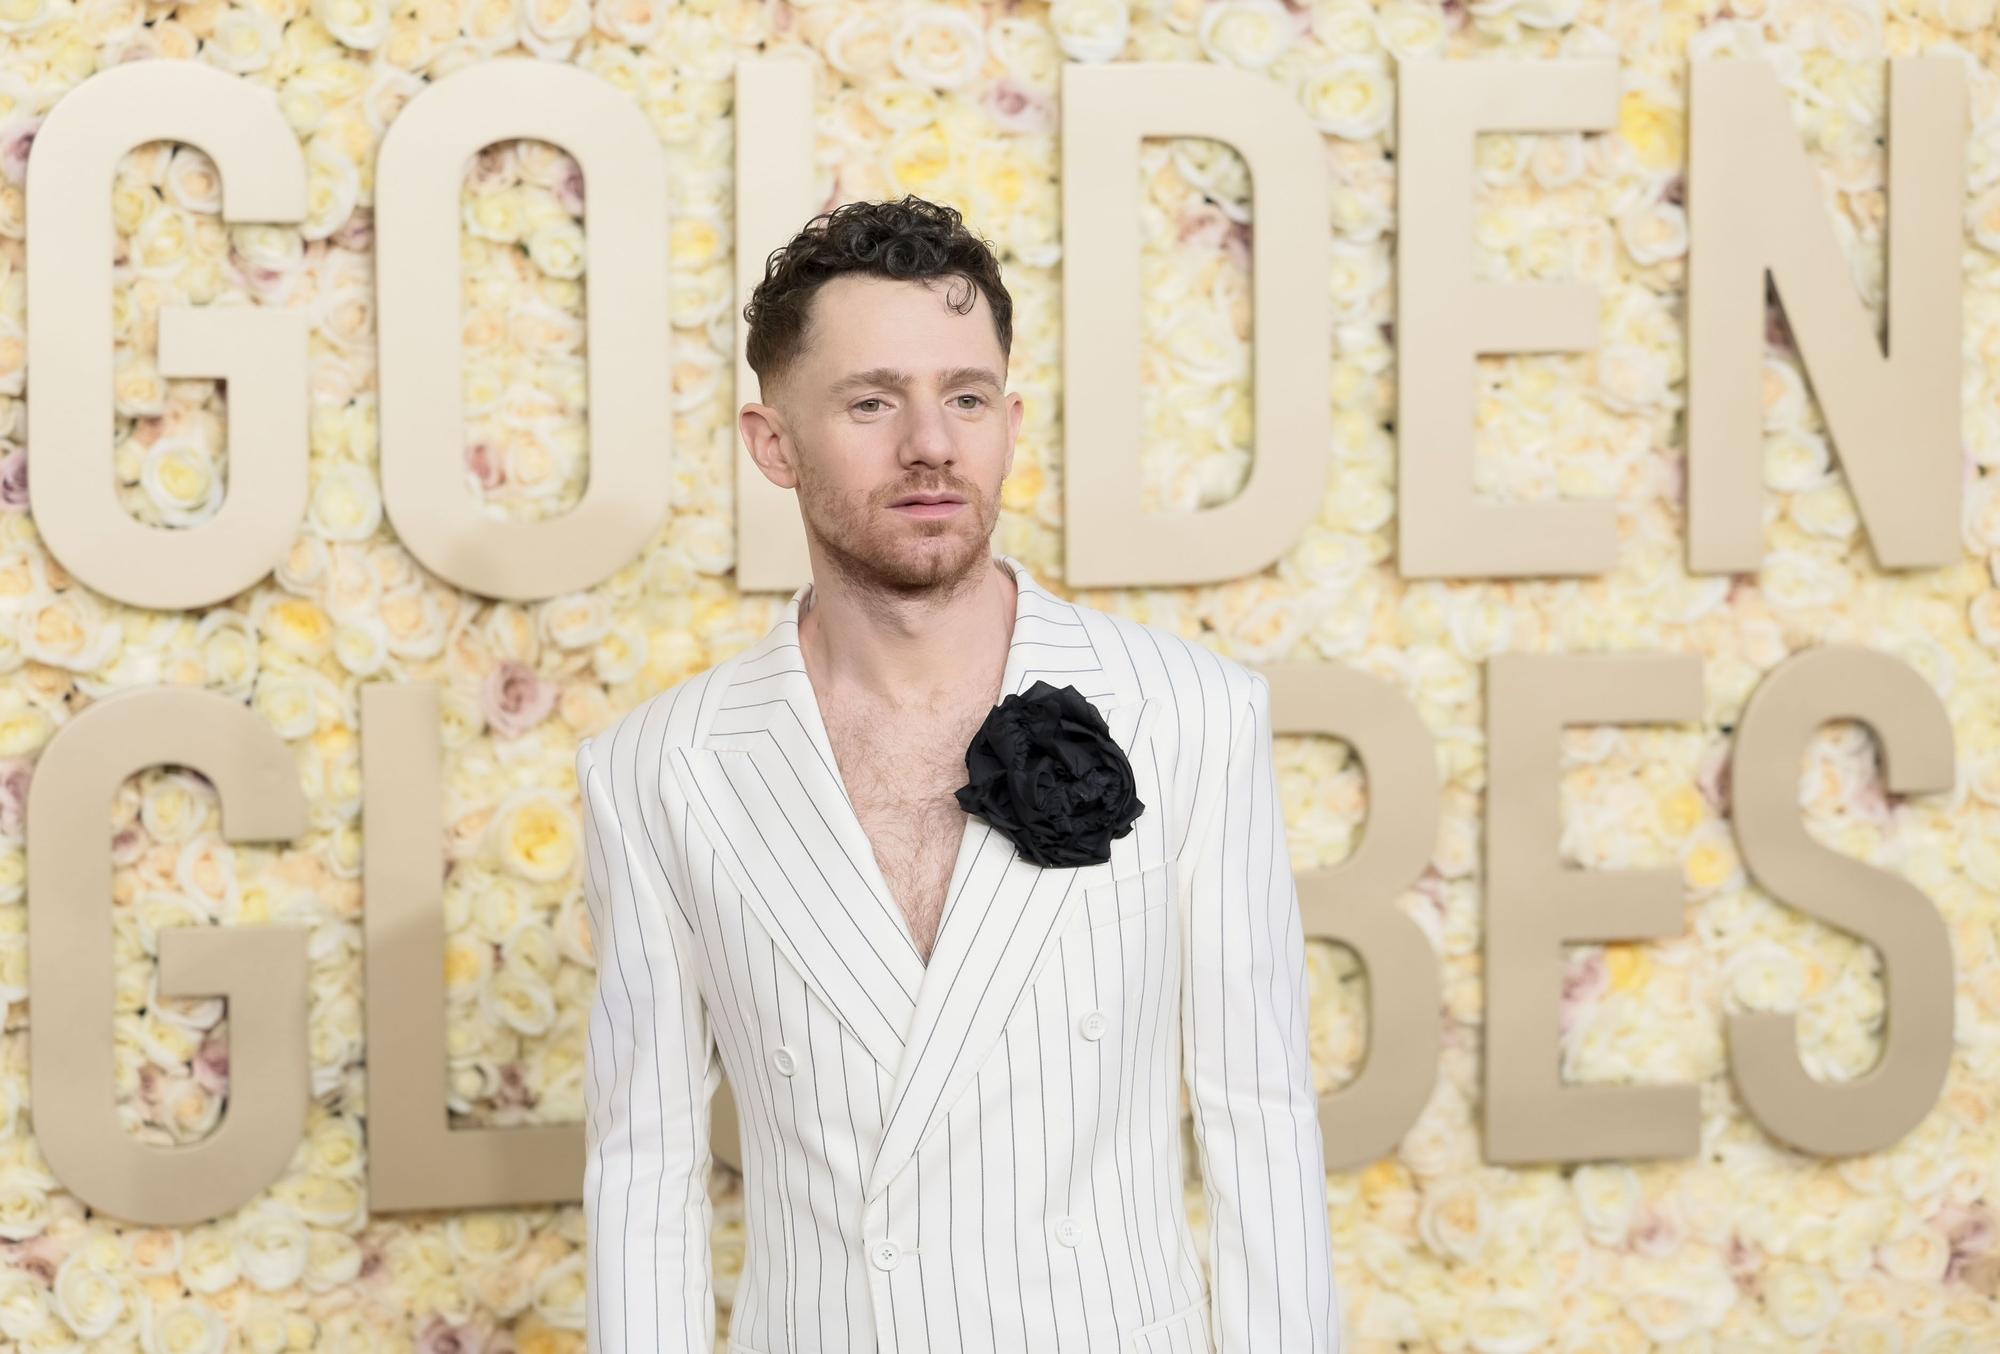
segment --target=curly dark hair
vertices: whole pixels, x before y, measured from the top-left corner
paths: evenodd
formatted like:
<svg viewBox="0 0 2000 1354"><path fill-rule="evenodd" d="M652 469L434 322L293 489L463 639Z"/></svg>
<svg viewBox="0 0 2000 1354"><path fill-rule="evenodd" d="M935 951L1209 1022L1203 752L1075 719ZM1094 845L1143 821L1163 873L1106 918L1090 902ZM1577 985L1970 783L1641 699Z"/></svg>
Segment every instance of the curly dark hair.
<svg viewBox="0 0 2000 1354"><path fill-rule="evenodd" d="M812 296L828 281L841 274L858 273L901 280L962 278L985 295L1004 360L1011 347L1011 298L1001 279L999 265L988 244L965 228L958 210L908 194L897 202L852 201L814 217L789 243L768 255L765 273L742 312L749 328L745 355L764 392L771 392L805 350ZM967 288L962 297L947 295L948 302L960 315L972 311L977 293Z"/></svg>

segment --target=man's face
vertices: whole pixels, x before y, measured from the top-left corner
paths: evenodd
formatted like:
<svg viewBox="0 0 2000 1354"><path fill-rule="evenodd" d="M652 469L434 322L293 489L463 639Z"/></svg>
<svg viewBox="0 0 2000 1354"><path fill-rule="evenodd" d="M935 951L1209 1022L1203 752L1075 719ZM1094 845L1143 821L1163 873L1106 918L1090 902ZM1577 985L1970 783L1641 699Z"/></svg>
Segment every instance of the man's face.
<svg viewBox="0 0 2000 1354"><path fill-rule="evenodd" d="M1021 397L1004 393L1006 366L983 292L964 315L948 306L973 286L959 277L924 283L850 274L833 279L814 295L805 351L769 404L746 404L738 419L746 444L770 480L796 489L809 536L831 564L865 585L891 591L920 592L950 583L985 561L1023 412ZM946 495L960 502L940 507L898 507L909 495Z"/></svg>

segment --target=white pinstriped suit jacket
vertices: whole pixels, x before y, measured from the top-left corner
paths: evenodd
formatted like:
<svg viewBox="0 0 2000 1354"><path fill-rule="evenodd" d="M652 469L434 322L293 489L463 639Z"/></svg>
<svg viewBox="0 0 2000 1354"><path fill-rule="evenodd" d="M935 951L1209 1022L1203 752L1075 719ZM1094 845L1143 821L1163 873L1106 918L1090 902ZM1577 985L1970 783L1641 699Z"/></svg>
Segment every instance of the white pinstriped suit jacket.
<svg viewBox="0 0 2000 1354"><path fill-rule="evenodd" d="M1036 867L984 820L968 816L931 961L921 960L841 781L796 640L803 586L780 622L747 651L652 698L579 746L589 916L599 967L589 1027L586 1141L587 1346L597 1352L713 1350L716 1315L709 1246L708 1099L726 1072L739 1110L748 1239L728 1347L744 1354L1337 1354L1343 1307L1333 1279L1320 1134L1307 1058L1307 983L1300 921L1272 759L1268 684L1261 674L1161 629L1069 602L1045 590L1013 556L1001 556L1019 590L1002 694L1068 683L1096 704L1133 769L1144 810L1105 862L1070 868ZM1205 1274L1184 1212L1181 1089L1185 1076L1211 1220Z"/></svg>

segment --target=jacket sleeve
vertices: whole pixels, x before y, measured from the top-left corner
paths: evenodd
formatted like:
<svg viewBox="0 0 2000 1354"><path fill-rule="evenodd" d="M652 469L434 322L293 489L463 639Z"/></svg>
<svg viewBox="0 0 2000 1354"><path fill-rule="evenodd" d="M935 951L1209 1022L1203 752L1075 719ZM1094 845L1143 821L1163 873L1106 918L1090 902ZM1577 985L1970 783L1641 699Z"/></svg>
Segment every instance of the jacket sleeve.
<svg viewBox="0 0 2000 1354"><path fill-rule="evenodd" d="M587 1095L583 1200L586 1234L586 1348L589 1354L666 1351L707 1354L713 1349L715 1316L710 1253L709 1103L721 1074L700 988L694 939L673 882L685 870L668 871L669 841L656 831L638 787L647 779L630 765L635 754L596 749L585 738L575 756L582 802L585 901L597 969L586 1047Z"/></svg>
<svg viewBox="0 0 2000 1354"><path fill-rule="evenodd" d="M1225 769L1193 851L1182 935L1184 1061L1209 1212L1210 1330L1218 1354L1262 1354L1266 1351L1334 1354L1343 1347L1341 1302L1334 1281L1321 1138L1308 1055L1308 992L1303 933L1272 753L1269 684L1263 674L1243 668L1248 686L1235 683Z"/></svg>

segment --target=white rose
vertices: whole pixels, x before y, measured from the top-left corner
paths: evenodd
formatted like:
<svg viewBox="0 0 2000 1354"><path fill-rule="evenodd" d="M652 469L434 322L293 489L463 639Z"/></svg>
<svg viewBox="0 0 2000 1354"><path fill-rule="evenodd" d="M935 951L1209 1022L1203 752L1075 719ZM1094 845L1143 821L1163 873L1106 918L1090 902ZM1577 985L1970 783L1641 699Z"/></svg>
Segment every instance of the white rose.
<svg viewBox="0 0 2000 1354"><path fill-rule="evenodd" d="M533 1036L546 1033L552 1027L556 1013L555 998L548 985L532 973L502 968L482 993L482 1000L490 1009L495 1019L522 1034Z"/></svg>
<svg viewBox="0 0 2000 1354"><path fill-rule="evenodd" d="M53 1293L57 1315L74 1333L87 1339L108 1333L125 1312L126 1302L119 1278L90 1262L85 1251L80 1250L71 1253L57 1269Z"/></svg>
<svg viewBox="0 0 2000 1354"><path fill-rule="evenodd" d="M1213 0L1202 7L1198 33L1203 50L1213 60L1228 62L1247 69L1264 69L1286 51L1298 32L1289 9L1277 0Z"/></svg>
<svg viewBox="0 0 2000 1354"><path fill-rule="evenodd" d="M308 523L312 530L328 540L352 542L366 540L374 535L382 522L383 504L374 474L364 466L351 462L334 462L320 471L314 484L308 510Z"/></svg>
<svg viewBox="0 0 2000 1354"><path fill-rule="evenodd" d="M825 37L824 58L834 70L853 81L872 76L889 62L890 29L884 16L875 11L855 10L847 14Z"/></svg>
<svg viewBox="0 0 2000 1354"><path fill-rule="evenodd" d="M208 1294L221 1292L237 1281L241 1271L237 1251L226 1231L212 1225L201 1225L185 1236L177 1272L183 1284L193 1293Z"/></svg>
<svg viewBox="0 0 2000 1354"><path fill-rule="evenodd" d="M251 6L229 6L220 13L202 49L203 58L233 74L243 74L261 69L268 65L281 44L283 31L277 19L265 11Z"/></svg>
<svg viewBox="0 0 2000 1354"><path fill-rule="evenodd" d="M1728 959L1723 967L1723 976L1729 992L1744 1009L1758 1011L1796 1011L1804 995L1805 975L1798 957L1791 949L1772 941L1758 941L1746 946Z"/></svg>
<svg viewBox="0 0 2000 1354"><path fill-rule="evenodd" d="M1052 0L1049 17L1059 45L1071 59L1084 62L1108 62L1116 59L1125 47L1129 30L1129 15L1125 0Z"/></svg>
<svg viewBox="0 0 2000 1354"><path fill-rule="evenodd" d="M1570 1180L1570 1187L1587 1234L1600 1247L1622 1245L1644 1196L1640 1180L1630 1167L1620 1163L1586 1163L1577 1167Z"/></svg>
<svg viewBox="0 0 2000 1354"><path fill-rule="evenodd" d="M219 173L211 158L196 147L182 144L177 146L168 165L161 192L171 201L190 212L219 213L221 205L221 182ZM218 30L224 20L218 18Z"/></svg>
<svg viewBox="0 0 2000 1354"><path fill-rule="evenodd" d="M1373 55L1349 55L1309 68L1301 74L1297 93L1309 117L1321 131L1355 140L1366 140L1384 133L1394 112L1393 84L1386 63Z"/></svg>
<svg viewBox="0 0 2000 1354"><path fill-rule="evenodd" d="M361 50L371 50L380 45L389 32L392 12L385 0L312 0L312 14L330 34L346 46Z"/></svg>
<svg viewBox="0 0 2000 1354"><path fill-rule="evenodd" d="M292 1210L280 1203L272 1202L247 1208L240 1216L234 1233L237 1254L245 1277L256 1287L267 1292L274 1292L295 1285L303 1273L309 1244L308 1230Z"/></svg>
<svg viewBox="0 0 2000 1354"><path fill-rule="evenodd" d="M1643 266L1683 256L1688 249L1688 224L1683 207L1667 202L1655 202L1645 207L1622 213L1617 218L1618 235L1633 262Z"/></svg>
<svg viewBox="0 0 2000 1354"><path fill-rule="evenodd" d="M1763 479L1766 487L1783 492L1797 492L1815 487L1826 481L1831 472L1831 452L1824 438L1802 428L1795 427L1766 438L1763 450Z"/></svg>
<svg viewBox="0 0 2000 1354"><path fill-rule="evenodd" d="M1384 7L1379 13L1376 23L1376 33L1381 45L1399 59L1442 54L1448 36L1441 6L1413 3L1395 3Z"/></svg>
<svg viewBox="0 0 2000 1354"><path fill-rule="evenodd" d="M909 80L942 90L960 87L979 74L985 58L985 35L979 23L966 12L940 5L927 5L908 12L895 29L890 51L896 69Z"/></svg>
<svg viewBox="0 0 2000 1354"><path fill-rule="evenodd" d="M218 1354L228 1346L228 1334L222 1325L222 1314L204 1302L178 1302L169 1308L157 1308L148 1302L140 1311L140 1342L148 1354Z"/></svg>

